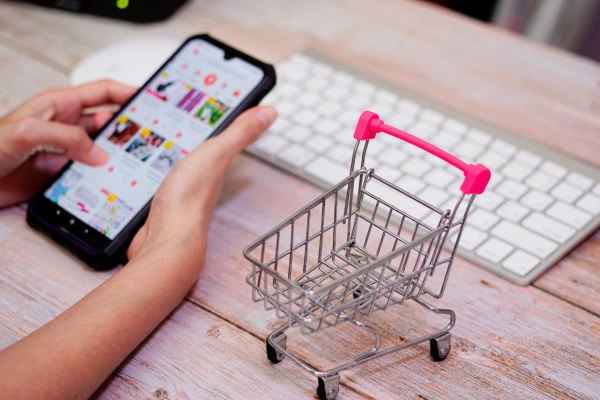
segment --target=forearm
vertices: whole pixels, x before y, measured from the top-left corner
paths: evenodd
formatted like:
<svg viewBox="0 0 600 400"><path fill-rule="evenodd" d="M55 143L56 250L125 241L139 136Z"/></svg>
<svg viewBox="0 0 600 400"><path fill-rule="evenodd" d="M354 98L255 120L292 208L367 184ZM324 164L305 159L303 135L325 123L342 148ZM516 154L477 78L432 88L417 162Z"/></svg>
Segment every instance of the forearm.
<svg viewBox="0 0 600 400"><path fill-rule="evenodd" d="M110 374L136 347L181 301L200 273L204 258L205 247L191 249L184 244L184 249L179 246L158 248L142 254L107 281L51 322L12 346L0 352L0 387L4 398L88 398ZM195 243L206 243L206 237L196 237ZM183 251L189 254L184 258L180 257Z"/></svg>

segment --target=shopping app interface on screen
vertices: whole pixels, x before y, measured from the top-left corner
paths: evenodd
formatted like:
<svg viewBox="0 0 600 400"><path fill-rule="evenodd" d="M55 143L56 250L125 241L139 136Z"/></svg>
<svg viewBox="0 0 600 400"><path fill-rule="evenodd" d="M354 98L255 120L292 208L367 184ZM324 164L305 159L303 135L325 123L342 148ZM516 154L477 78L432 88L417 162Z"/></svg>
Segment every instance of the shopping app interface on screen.
<svg viewBox="0 0 600 400"><path fill-rule="evenodd" d="M102 131L95 142L110 154L110 161L106 166L94 168L75 162L45 194L48 199L57 204L112 240L149 201L168 172L193 149L207 139L263 78L263 72L258 68L237 58L225 60L222 50L202 40L196 40L188 43L161 72L148 84L137 98L106 128Z"/></svg>

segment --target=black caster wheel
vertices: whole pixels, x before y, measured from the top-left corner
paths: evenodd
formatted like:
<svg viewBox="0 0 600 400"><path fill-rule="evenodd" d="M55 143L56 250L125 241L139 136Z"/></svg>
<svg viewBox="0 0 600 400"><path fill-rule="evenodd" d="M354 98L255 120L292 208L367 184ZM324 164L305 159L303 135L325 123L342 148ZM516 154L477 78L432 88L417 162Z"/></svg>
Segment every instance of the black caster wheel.
<svg viewBox="0 0 600 400"><path fill-rule="evenodd" d="M339 387L340 377L338 373L330 376L324 377L319 377L318 380L317 395L320 400L333 400L337 395L339 391Z"/></svg>
<svg viewBox="0 0 600 400"><path fill-rule="evenodd" d="M278 363L283 359L283 354L279 351L273 346L269 342L269 338L264 342L266 342L266 348L267 358L274 364ZM276 338L273 339L281 346L285 349L286 347L287 336L285 334L281 334Z"/></svg>
<svg viewBox="0 0 600 400"><path fill-rule="evenodd" d="M435 361L441 361L445 359L448 355L450 351L451 347L451 336L449 332L441 336L430 340L430 354Z"/></svg>
<svg viewBox="0 0 600 400"><path fill-rule="evenodd" d="M353 293L353 298L355 299L359 297L360 297L360 296L362 292L359 290L355 291Z"/></svg>

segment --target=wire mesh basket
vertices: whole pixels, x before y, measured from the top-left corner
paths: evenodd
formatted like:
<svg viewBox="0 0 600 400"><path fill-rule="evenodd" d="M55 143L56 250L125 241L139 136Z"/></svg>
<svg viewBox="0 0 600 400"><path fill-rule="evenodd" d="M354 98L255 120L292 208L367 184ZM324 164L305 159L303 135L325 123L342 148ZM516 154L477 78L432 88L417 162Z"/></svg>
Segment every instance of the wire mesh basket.
<svg viewBox="0 0 600 400"><path fill-rule="evenodd" d="M430 352L435 360L443 360L450 351L450 331L456 319L452 310L439 309L426 302L425 297L442 298L464 223L475 195L483 192L491 176L490 171L482 165L466 164L448 153L414 136L384 124L376 114L366 111L361 115L354 134L356 141L349 176L248 246L243 254L254 266L246 281L253 287L253 301L264 303L265 310L275 310L278 318L287 318L288 323L273 331L266 340L267 355L272 362L279 362L284 354L318 377L317 393L321 399L334 399L339 389L339 371L425 341L430 340ZM443 210L393 184L365 165L368 143L380 132L387 133L423 149L462 170L465 176L461 188L462 194L453 209ZM284 330L298 326L302 333L308 334L345 323L350 322L375 333L375 344L371 350L357 355L352 361L326 371L319 371L286 350L287 339ZM449 323L441 329L397 346L381 350L381 337L377 329L359 322L360 318L412 299L433 313L449 315ZM443 256L442 248L450 236L455 243L449 256ZM360 169L354 169L361 145Z"/></svg>

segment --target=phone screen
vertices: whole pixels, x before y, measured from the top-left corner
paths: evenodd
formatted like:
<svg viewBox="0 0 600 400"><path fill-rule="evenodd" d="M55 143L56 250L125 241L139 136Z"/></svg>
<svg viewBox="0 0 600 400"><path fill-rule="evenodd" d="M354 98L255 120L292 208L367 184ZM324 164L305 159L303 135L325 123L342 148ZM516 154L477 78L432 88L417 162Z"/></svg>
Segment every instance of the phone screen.
<svg viewBox="0 0 600 400"><path fill-rule="evenodd" d="M212 135L228 116L259 84L265 73L259 68L239 58L226 59L222 49L201 39L196 39L188 42L154 77L139 93L99 134L95 142L110 154L110 163L101 167L90 167L75 161L44 194L45 197L111 240L141 211L154 195L158 187L171 169L191 151Z"/></svg>

